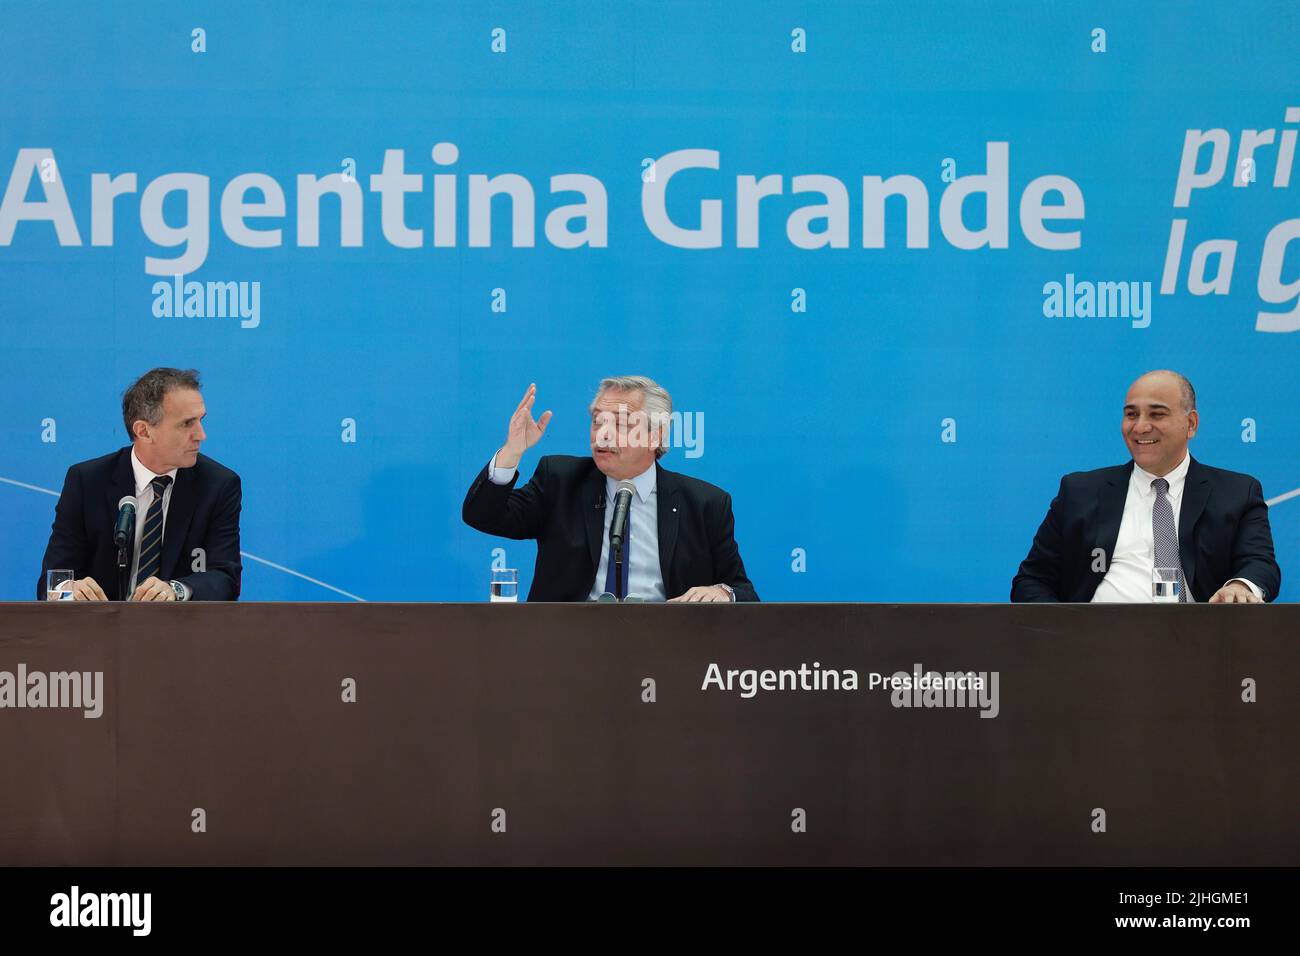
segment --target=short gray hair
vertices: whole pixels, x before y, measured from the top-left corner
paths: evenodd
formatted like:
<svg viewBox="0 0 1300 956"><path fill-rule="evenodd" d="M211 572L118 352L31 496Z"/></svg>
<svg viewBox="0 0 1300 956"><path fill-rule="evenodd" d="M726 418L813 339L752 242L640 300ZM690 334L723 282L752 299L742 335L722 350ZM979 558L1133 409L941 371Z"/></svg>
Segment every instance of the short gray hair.
<svg viewBox="0 0 1300 956"><path fill-rule="evenodd" d="M122 410L124 422L129 437L134 441L133 422L142 419L151 425L160 424L163 414L163 401L167 392L177 389L201 390L198 370L161 367L150 370L142 376L125 391L122 401Z"/></svg>
<svg viewBox="0 0 1300 956"><path fill-rule="evenodd" d="M670 394L650 377L635 375L606 377L601 380L589 409L589 413L594 413L595 403L603 392L608 390L641 392L643 399L642 409L649 416L651 425L656 428L669 425L672 413L672 402ZM656 459L666 454L667 448L662 444L656 450Z"/></svg>

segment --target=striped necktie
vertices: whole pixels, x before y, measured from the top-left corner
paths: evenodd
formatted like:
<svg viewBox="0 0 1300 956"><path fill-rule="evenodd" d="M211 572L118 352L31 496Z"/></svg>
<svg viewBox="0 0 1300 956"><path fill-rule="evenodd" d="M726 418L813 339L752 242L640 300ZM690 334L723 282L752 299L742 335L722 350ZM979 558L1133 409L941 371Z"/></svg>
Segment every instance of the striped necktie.
<svg viewBox="0 0 1300 956"><path fill-rule="evenodd" d="M152 576L156 576L160 568L163 533L163 502L165 493L172 480L171 476L160 476L152 479L153 498L146 516L139 547L139 564L135 587Z"/></svg>
<svg viewBox="0 0 1300 956"><path fill-rule="evenodd" d="M1167 496L1169 485L1165 478L1155 478L1151 485L1156 495L1152 515L1154 551L1154 568L1181 568L1177 533L1171 504ZM1187 584L1185 570L1179 595L1180 603L1187 603Z"/></svg>

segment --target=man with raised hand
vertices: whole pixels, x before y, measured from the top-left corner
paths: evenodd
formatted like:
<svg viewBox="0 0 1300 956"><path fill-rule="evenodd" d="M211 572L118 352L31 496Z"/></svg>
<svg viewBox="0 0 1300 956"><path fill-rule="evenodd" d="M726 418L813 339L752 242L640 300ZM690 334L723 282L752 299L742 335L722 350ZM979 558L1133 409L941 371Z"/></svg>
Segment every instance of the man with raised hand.
<svg viewBox="0 0 1300 956"><path fill-rule="evenodd" d="M730 495L714 485L664 469L658 460L666 453L672 407L668 392L644 375L603 378L590 407L590 456L542 456L530 481L516 489L517 466L525 452L540 440L552 418L550 410L533 419L536 385L530 385L510 419L506 442L473 480L462 507L464 521L481 532L516 539L537 539L538 552L529 601L586 601L617 592L648 601L713 602L759 600L745 572L735 537ZM636 486L630 504L622 587L615 581L609 536L616 490L624 480Z"/></svg>

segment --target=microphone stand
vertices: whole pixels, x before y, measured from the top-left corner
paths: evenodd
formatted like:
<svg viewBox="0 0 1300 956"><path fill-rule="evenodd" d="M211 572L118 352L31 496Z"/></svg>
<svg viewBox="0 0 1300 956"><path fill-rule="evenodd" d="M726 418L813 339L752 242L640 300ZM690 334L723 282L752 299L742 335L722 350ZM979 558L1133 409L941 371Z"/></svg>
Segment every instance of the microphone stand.
<svg viewBox="0 0 1300 956"><path fill-rule="evenodd" d="M129 595L127 591L129 572L129 565L127 559L127 554L128 550L125 542L118 547L117 562L120 600L125 601L129 599Z"/></svg>
<svg viewBox="0 0 1300 956"><path fill-rule="evenodd" d="M113 532L113 539L117 547L117 572L120 600L125 601L129 600L130 570L129 551L133 551L137 501L133 496L125 496L118 502L118 513Z"/></svg>
<svg viewBox="0 0 1300 956"><path fill-rule="evenodd" d="M623 603L626 596L624 592L623 571L624 559L622 541L614 546L615 576L615 597L619 603Z"/></svg>

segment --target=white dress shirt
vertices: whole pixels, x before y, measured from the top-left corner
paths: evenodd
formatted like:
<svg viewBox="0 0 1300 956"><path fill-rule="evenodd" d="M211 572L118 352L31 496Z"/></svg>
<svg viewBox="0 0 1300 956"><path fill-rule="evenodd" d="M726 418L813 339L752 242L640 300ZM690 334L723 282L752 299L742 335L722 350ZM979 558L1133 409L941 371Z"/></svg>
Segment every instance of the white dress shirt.
<svg viewBox="0 0 1300 956"><path fill-rule="evenodd" d="M1151 484L1158 478L1134 463L1128 488L1118 536L1108 570L1092 598L1092 603L1153 603L1152 576L1154 569L1154 538L1152 522L1153 507L1157 496ZM1164 477L1169 486L1166 494L1173 512L1176 534L1180 530L1181 503L1190 462L1190 455L1186 455L1181 463ZM1232 579L1243 581L1257 597L1262 597L1262 590L1246 579ZM1190 589L1186 589L1187 602L1196 601Z"/></svg>
<svg viewBox="0 0 1300 956"><path fill-rule="evenodd" d="M628 563L628 595L647 601L664 601L666 596L659 558L656 467L652 464L646 471L631 479L638 490L632 501L629 516L631 528L629 536L630 550L625 559ZM601 555L589 600L595 600L605 593L611 551L609 533L613 512L612 503L620 482L606 475L606 503Z"/></svg>
<svg viewBox="0 0 1300 956"><path fill-rule="evenodd" d="M136 581L139 565L141 539L148 512L154 500L152 480L163 475L154 473L141 463L133 447L131 454L131 460L134 476L137 507L134 535L134 544L131 570L129 594L123 597L129 597L141 582ZM174 469L164 473L172 479L164 493L162 505L163 517L162 535L164 542L166 537L166 520L178 470ZM190 593L188 586L184 585L187 599Z"/></svg>
<svg viewBox="0 0 1300 956"><path fill-rule="evenodd" d="M628 564L628 595L647 601L665 601L666 595L659 558L656 466L652 464L647 470L631 479L637 488L629 513L630 527L629 542L631 551L624 557ZM605 586L610 558L609 530L613 512L612 504L619 481L605 475L606 481L602 549L589 597L593 601L606 592ZM498 485L508 484L516 474L515 468L497 468L495 454L488 468L489 480Z"/></svg>

